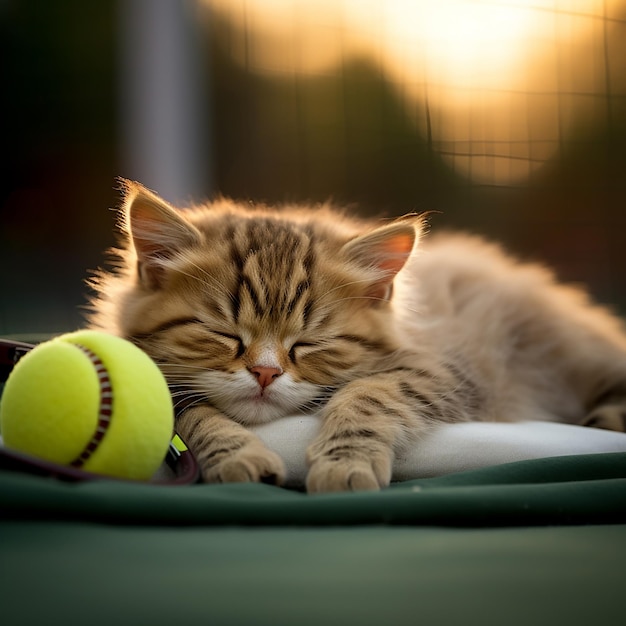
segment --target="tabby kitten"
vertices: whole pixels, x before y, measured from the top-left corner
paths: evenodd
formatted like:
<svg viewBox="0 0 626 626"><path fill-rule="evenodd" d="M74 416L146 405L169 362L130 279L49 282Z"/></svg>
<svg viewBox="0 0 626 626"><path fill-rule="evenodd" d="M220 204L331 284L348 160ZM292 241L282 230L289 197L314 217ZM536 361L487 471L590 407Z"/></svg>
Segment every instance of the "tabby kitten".
<svg viewBox="0 0 626 626"><path fill-rule="evenodd" d="M540 267L520 264L480 240L462 236L434 237L422 247L423 219L414 215L378 224L347 218L329 209L245 207L225 200L180 212L137 183L126 182L123 215L124 244L116 253L119 267L96 278L91 326L126 337L146 351L157 363L167 378L176 407L176 428L198 458L205 482L268 481L280 484L284 477L283 462L247 428L294 413L316 411L321 420L321 432L308 448L308 491L379 489L390 483L394 457L436 423L472 420L554 420L623 430L626 411L626 336L617 318L590 303L583 293L556 284L550 274Z"/></svg>

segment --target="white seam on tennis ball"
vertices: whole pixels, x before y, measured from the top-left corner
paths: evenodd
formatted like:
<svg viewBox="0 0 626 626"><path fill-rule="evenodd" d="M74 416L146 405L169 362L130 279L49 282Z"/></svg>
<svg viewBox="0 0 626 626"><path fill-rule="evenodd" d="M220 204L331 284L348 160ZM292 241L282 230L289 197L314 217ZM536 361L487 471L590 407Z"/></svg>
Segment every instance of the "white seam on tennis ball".
<svg viewBox="0 0 626 626"><path fill-rule="evenodd" d="M104 364L98 356L85 346L78 344L74 344L78 348L87 356L94 367L96 372L100 387L100 400L97 426L90 440L79 455L71 462L71 466L79 468L84 465L96 450L104 437L107 431L111 421L112 415L113 393L110 378L107 370Z"/></svg>

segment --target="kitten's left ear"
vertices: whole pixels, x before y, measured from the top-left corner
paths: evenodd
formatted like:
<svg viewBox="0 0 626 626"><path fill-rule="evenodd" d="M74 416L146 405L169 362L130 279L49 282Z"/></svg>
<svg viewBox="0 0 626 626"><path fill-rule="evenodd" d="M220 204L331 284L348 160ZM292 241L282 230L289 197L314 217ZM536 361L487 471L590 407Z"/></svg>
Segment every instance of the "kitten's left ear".
<svg viewBox="0 0 626 626"><path fill-rule="evenodd" d="M405 265L422 231L422 218L412 216L408 218L403 218L352 240L343 246L345 256L359 265L375 270L375 277L368 295L373 298L387 300L391 294L391 286L397 274Z"/></svg>
<svg viewBox="0 0 626 626"><path fill-rule="evenodd" d="M183 218L182 214L157 195L138 183L127 181L121 181L125 194L123 210L126 230L129 234L137 254L139 277L143 284L151 289L160 287L163 274L163 261L168 259L183 249L199 242L200 234L194 226Z"/></svg>

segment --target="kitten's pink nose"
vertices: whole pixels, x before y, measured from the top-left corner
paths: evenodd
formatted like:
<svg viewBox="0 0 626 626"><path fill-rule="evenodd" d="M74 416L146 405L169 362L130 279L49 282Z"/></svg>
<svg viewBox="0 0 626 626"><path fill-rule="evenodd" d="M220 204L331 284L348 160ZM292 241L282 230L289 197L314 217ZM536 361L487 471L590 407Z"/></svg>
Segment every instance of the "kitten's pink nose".
<svg viewBox="0 0 626 626"><path fill-rule="evenodd" d="M255 366L248 369L257 379L258 384L264 389L283 373L280 368L264 366Z"/></svg>

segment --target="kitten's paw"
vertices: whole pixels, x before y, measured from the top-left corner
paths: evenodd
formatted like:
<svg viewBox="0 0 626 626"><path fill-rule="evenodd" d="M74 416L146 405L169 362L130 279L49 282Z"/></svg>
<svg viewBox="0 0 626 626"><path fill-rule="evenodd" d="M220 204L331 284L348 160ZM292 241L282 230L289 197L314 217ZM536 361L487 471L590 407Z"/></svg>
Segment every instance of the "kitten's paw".
<svg viewBox="0 0 626 626"><path fill-rule="evenodd" d="M311 464L307 477L306 484L308 493L321 492L354 491L374 491L389 485L391 477L391 460L382 456L375 459L363 459L328 457L322 456Z"/></svg>
<svg viewBox="0 0 626 626"><path fill-rule="evenodd" d="M583 420L582 425L597 428L622 432L626 432L626 406L619 404L608 404L600 406L595 409Z"/></svg>
<svg viewBox="0 0 626 626"><path fill-rule="evenodd" d="M266 448L260 443L255 442L246 445L238 450L231 453L217 463L202 469L203 481L210 483L251 482L261 482L278 485L282 484L285 479L285 469L282 459L276 454Z"/></svg>

